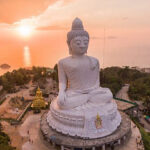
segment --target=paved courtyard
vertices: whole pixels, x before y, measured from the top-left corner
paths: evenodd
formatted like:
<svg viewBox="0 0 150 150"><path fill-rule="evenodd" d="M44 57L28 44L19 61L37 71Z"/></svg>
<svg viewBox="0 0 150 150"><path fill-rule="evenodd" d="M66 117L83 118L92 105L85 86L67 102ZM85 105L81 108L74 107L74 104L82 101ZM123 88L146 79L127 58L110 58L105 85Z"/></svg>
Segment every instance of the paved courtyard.
<svg viewBox="0 0 150 150"><path fill-rule="evenodd" d="M22 146L22 150L51 150L55 149L51 146L48 146L46 142L43 141L43 138L40 131L40 122L41 114L36 114L34 115L35 114L28 116L22 125L20 126L19 131L19 132L22 137L26 137L28 139L27 142L25 142Z"/></svg>

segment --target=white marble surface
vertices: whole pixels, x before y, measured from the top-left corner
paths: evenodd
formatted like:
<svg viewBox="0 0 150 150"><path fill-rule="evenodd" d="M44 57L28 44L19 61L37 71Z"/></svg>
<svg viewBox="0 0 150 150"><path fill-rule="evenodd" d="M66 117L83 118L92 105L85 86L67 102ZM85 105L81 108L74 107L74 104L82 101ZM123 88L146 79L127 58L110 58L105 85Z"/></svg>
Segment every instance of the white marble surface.
<svg viewBox="0 0 150 150"><path fill-rule="evenodd" d="M110 134L117 129L118 126L120 125L121 119L119 112L117 111L117 107L114 101L111 101L113 102L107 104L107 107L104 103L104 105L100 104L88 103L79 107L74 108L69 111L67 110L63 110L59 108L56 102L56 100L54 100L51 105L51 112L50 110L47 116L47 121L51 127L55 129L59 132L61 132L64 134L68 134L72 136L76 136L88 138L96 138L105 136ZM95 122L97 115L98 112L99 114L99 115L102 120L102 127L99 129L96 128Z"/></svg>
<svg viewBox="0 0 150 150"><path fill-rule="evenodd" d="M96 138L105 136L110 134L117 129L118 126L120 125L121 119L119 112L117 110L117 106L113 100L113 96L111 92L108 88L104 88L100 87L99 72L100 68L98 59L90 56L86 55L89 41L89 37L88 33L84 30L83 25L80 19L76 18L73 22L72 26L72 30L68 33L67 37L68 37L67 41L69 48L70 56L66 58L62 59L58 62L59 86L59 93L57 98L51 103L49 114L48 112L47 120L50 126L60 132L74 136L78 136L88 138ZM96 128L97 115L99 115L101 122L101 128Z"/></svg>

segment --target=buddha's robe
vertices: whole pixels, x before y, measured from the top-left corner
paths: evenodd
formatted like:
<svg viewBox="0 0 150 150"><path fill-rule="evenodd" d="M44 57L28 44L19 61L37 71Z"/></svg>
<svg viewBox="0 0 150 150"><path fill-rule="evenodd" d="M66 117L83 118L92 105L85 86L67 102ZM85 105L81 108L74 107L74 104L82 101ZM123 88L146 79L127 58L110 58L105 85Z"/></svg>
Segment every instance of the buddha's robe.
<svg viewBox="0 0 150 150"><path fill-rule="evenodd" d="M96 58L89 56L85 56L81 59L82 58L71 57L73 56L60 60L58 64L59 84L66 84L67 86L65 92L65 98L64 105L61 105L60 108L65 109L71 109L89 102L90 103L107 103L111 101L112 99L112 95L111 91L107 88L103 88L98 85L100 85L99 76L99 71L100 67L99 66L99 62Z"/></svg>

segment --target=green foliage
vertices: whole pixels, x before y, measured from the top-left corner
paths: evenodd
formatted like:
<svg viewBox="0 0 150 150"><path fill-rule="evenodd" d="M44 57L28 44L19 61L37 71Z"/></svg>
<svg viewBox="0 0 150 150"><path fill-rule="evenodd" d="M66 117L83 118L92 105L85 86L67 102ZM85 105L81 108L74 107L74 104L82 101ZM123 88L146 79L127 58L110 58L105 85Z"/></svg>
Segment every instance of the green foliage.
<svg viewBox="0 0 150 150"><path fill-rule="evenodd" d="M123 84L122 80L120 79L119 72L121 69L122 68L116 67L109 67L111 68L106 68L101 70L100 75L100 83L102 87L106 87L110 88L114 96L116 95L116 94L121 88Z"/></svg>
<svg viewBox="0 0 150 150"><path fill-rule="evenodd" d="M130 87L128 93L130 98L134 100L138 100L143 101L143 102L147 109L147 112L146 112L149 116L150 114L150 74L149 76L147 75L144 77L140 77L142 78L137 79L133 82L131 82Z"/></svg>
<svg viewBox="0 0 150 150"><path fill-rule="evenodd" d="M23 101L22 98L23 97L16 96L14 98L13 96L9 102L10 106L14 108L24 109L28 103L27 101Z"/></svg>
<svg viewBox="0 0 150 150"><path fill-rule="evenodd" d="M13 72L8 72L1 76L0 77L0 85L4 86L3 87L3 91L4 90L8 92L11 93L16 91L15 86L23 85L29 82L31 78L30 77L30 72L28 70L20 68L21 69L15 70L11 71Z"/></svg>
<svg viewBox="0 0 150 150"><path fill-rule="evenodd" d="M0 150L15 150L17 149L8 145L2 144L0 144Z"/></svg>
<svg viewBox="0 0 150 150"><path fill-rule="evenodd" d="M121 68L118 73L119 73L120 78L121 76L122 81L126 82L127 84L129 82L130 78L130 70L128 66L125 66L125 68Z"/></svg>
<svg viewBox="0 0 150 150"><path fill-rule="evenodd" d="M11 118L0 118L0 121L6 121L10 123L13 121L17 121L15 119Z"/></svg>
<svg viewBox="0 0 150 150"><path fill-rule="evenodd" d="M122 68L120 67L109 67L101 70L100 75L100 82L103 87L107 87L110 88L114 96L119 90L120 90L123 85L123 84L130 83L131 85L129 91L129 96L131 95L131 98L136 99L136 100L142 97L144 97L139 93L142 93L147 96L149 96L150 94L150 89L146 87L150 86L150 78L148 73L143 73L135 69L132 69L127 66L126 66ZM130 94L131 92L132 94ZM140 94L137 94L138 93Z"/></svg>
<svg viewBox="0 0 150 150"><path fill-rule="evenodd" d="M144 99L148 96L150 96L150 74L149 77L143 77L136 80L130 84L129 92L129 96L133 99L138 100L139 98L143 99L144 97Z"/></svg>
<svg viewBox="0 0 150 150"><path fill-rule="evenodd" d="M10 139L7 134L3 133L5 132L0 132L0 144L4 144L7 145L9 143Z"/></svg>
<svg viewBox="0 0 150 150"><path fill-rule="evenodd" d="M140 127L140 131L142 136L142 139L144 144L145 150L150 150L150 135L146 132L145 131L142 127Z"/></svg>
<svg viewBox="0 0 150 150"><path fill-rule="evenodd" d="M9 80L6 75L5 73L1 78L2 79L0 79L4 90L8 91L10 94L13 90L14 92L14 85L13 87L14 83L13 85L13 80Z"/></svg>
<svg viewBox="0 0 150 150"><path fill-rule="evenodd" d="M50 77L58 83L58 65L56 63L54 67L54 71L55 72L51 73Z"/></svg>
<svg viewBox="0 0 150 150"><path fill-rule="evenodd" d="M32 70L25 69L21 68L17 70L13 70L12 72L8 72L1 76L0 77L0 85L4 86L3 87L3 91L8 91L6 92L11 93L16 92L15 86L21 86L25 84L29 83L29 81L33 80L33 82L38 82L38 84L42 89L43 84L45 84L47 76L48 78L50 73L46 72L48 71L46 70L50 68L42 67L36 67L34 66L33 65Z"/></svg>
<svg viewBox="0 0 150 150"><path fill-rule="evenodd" d="M15 148L10 146L9 143L10 143L10 139L8 135L6 133L2 132L2 126L0 123L0 150L15 150Z"/></svg>
<svg viewBox="0 0 150 150"><path fill-rule="evenodd" d="M40 80L41 79L45 79L47 76L46 72L46 68L44 67L37 67L33 66L32 68L33 80L33 81L37 81L36 82Z"/></svg>
<svg viewBox="0 0 150 150"><path fill-rule="evenodd" d="M137 70L129 68L128 66L123 67L125 68L116 67L112 67L106 68L102 70L101 69L100 76L100 80L101 86L110 88L114 96L115 96L117 92L121 89L122 85L126 83L129 83L130 85L128 93L129 97L133 100L142 100L147 108L147 110L146 114L150 115L150 74L141 72Z"/></svg>
<svg viewBox="0 0 150 150"><path fill-rule="evenodd" d="M149 75L147 73L143 73L135 69L132 69L127 66L125 66L125 67L120 69L119 74L120 77L124 84L125 83L130 83L142 77L145 77Z"/></svg>
<svg viewBox="0 0 150 150"><path fill-rule="evenodd" d="M49 109L50 107L51 102L48 102L48 105L46 105L46 109Z"/></svg>
<svg viewBox="0 0 150 150"><path fill-rule="evenodd" d="M0 100L0 105L4 103L3 102L7 99L5 98L3 98L1 99Z"/></svg>

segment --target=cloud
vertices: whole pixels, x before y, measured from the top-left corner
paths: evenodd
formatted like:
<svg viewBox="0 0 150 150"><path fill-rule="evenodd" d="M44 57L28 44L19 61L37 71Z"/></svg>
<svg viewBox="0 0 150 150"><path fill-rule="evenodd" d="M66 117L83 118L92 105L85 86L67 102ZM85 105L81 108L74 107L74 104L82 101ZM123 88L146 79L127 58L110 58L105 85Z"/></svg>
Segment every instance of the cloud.
<svg viewBox="0 0 150 150"><path fill-rule="evenodd" d="M13 24L14 25L18 26L19 25L30 25L39 30L52 30L56 29L56 28L60 30L65 29L67 29L62 26L66 26L66 22L70 21L74 12L73 7L74 9L73 3L71 2L76 2L73 0L58 0L54 3L48 6L48 8L40 14L39 15L26 18L22 19L18 21Z"/></svg>
<svg viewBox="0 0 150 150"><path fill-rule="evenodd" d="M115 36L108 36L107 39L114 40L112 39L117 39L117 37Z"/></svg>
<svg viewBox="0 0 150 150"><path fill-rule="evenodd" d="M64 30L68 29L68 28L60 26L46 26L44 27L45 26L36 28L36 30Z"/></svg>
<svg viewBox="0 0 150 150"><path fill-rule="evenodd" d="M62 1L60 0L0 0L0 23L6 23L11 24L25 18L29 18L34 16L38 16L39 15L44 11L50 6L57 2ZM73 1L75 0L61 0L63 1L62 6L64 6Z"/></svg>
<svg viewBox="0 0 150 150"><path fill-rule="evenodd" d="M21 19L26 18L33 16L39 15L42 12L51 4L55 2L57 0L0 0L0 22L6 23L10 24L15 22Z"/></svg>
<svg viewBox="0 0 150 150"><path fill-rule="evenodd" d="M104 37L99 37L93 36L95 37L90 37L91 39L98 40L96 39L104 40ZM113 40L113 39L117 39L117 37L115 36L107 36L106 39Z"/></svg>
<svg viewBox="0 0 150 150"><path fill-rule="evenodd" d="M11 26L8 24L4 23L0 23L0 28L9 28Z"/></svg>
<svg viewBox="0 0 150 150"><path fill-rule="evenodd" d="M91 37L89 38L95 40L98 39L105 39L101 37L99 37L93 36L95 37Z"/></svg>
<svg viewBox="0 0 150 150"><path fill-rule="evenodd" d="M51 26L50 28L50 29L54 28L52 26L62 26L70 29L70 26L74 18L79 17L84 23L85 29L86 27L86 22L88 25L90 21L92 23L90 24L95 24L95 20L97 20L97 13L100 15L99 11L95 11L98 13L93 12L93 9L95 9L95 5L94 2L91 1L90 0L88 8L85 4L88 2L85 0L57 0L56 2L50 5L49 6L48 8L39 15L37 16L33 16L29 18L25 18L16 23L20 25L21 24L28 24L35 27L35 28L44 27ZM43 28L41 29L44 30ZM60 27L59 28L60 30ZM62 30L62 27L61 28Z"/></svg>
<svg viewBox="0 0 150 150"><path fill-rule="evenodd" d="M121 17L123 18L121 19L125 21L129 19L128 17Z"/></svg>

